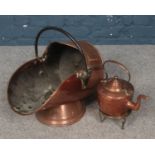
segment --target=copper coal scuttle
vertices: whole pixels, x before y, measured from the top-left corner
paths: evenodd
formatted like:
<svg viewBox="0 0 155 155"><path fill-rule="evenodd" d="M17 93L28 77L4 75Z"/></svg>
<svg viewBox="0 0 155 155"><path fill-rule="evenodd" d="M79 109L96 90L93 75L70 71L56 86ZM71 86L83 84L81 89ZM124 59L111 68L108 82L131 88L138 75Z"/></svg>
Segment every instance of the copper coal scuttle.
<svg viewBox="0 0 155 155"><path fill-rule="evenodd" d="M8 98L11 108L16 112L22 115L29 115L35 113L38 120L45 124L58 126L67 125L71 124L77 121L84 115L86 107L84 103L83 104L83 99L95 92L98 82L103 79L102 60L96 48L87 42L83 41L78 41L69 33L60 28L51 26L44 28L37 34L35 44L35 50L36 58L29 61L24 64L19 68L15 72L11 78L9 83L8 90ZM41 34L48 30L54 30L60 32L69 38L72 41L63 43L57 42L53 42L49 44L45 50L44 54L40 58L38 55L38 41Z"/></svg>
<svg viewBox="0 0 155 155"><path fill-rule="evenodd" d="M36 58L33 59L27 62L17 69L10 79L8 87L8 99L12 109L19 114L24 115L29 115L35 113L38 120L45 124L58 126L69 125L78 121L84 115L86 107L84 100L91 95L97 93L101 121L105 119L105 117L118 118L123 118L122 128L124 128L125 118L132 110L138 110L140 106L140 100L147 97L144 95L139 95L135 104L131 101L135 90L130 82L130 74L126 67L120 63L113 60L108 60L103 62L99 53L95 47L86 41L78 41L69 33L58 27L49 26L40 30L36 37L35 44L35 52ZM70 42L51 42L46 48L42 56L38 56L38 42L42 33L49 30L54 30L60 32L69 38ZM129 78L128 82L116 76L109 78L107 75L104 79L104 67L107 62L116 63L128 73Z"/></svg>

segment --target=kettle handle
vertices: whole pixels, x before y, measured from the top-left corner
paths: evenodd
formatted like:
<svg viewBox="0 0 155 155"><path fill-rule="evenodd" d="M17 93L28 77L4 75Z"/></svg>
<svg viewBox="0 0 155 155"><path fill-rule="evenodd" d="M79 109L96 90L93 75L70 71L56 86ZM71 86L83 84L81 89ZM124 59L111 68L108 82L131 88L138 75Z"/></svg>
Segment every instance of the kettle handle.
<svg viewBox="0 0 155 155"><path fill-rule="evenodd" d="M129 71L126 66L125 66L121 63L117 61L113 60L106 60L103 64L103 68L105 68L105 64L108 63L112 63L116 64L125 71L128 75L128 83L130 81L131 77L131 75ZM107 74L107 73L106 72L106 74Z"/></svg>
<svg viewBox="0 0 155 155"><path fill-rule="evenodd" d="M43 32L50 30L54 30L62 33L70 39L75 45L82 55L83 56L86 72L87 74L88 72L87 65L83 50L80 46L78 42L70 33L66 31L61 28L54 26L46 26L48 27L44 27L44 28L40 30L36 36L35 43L35 55L38 59L39 55L38 57L38 42L40 37Z"/></svg>

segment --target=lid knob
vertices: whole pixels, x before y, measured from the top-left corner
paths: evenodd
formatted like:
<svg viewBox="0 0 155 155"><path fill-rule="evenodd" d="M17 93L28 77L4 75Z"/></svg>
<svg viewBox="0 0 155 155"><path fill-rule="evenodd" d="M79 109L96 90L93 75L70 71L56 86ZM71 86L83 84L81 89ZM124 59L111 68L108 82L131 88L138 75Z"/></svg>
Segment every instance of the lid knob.
<svg viewBox="0 0 155 155"><path fill-rule="evenodd" d="M120 92L123 88L122 84L119 78L117 77L119 76L115 76L109 80L106 85L106 87L109 91L116 92Z"/></svg>

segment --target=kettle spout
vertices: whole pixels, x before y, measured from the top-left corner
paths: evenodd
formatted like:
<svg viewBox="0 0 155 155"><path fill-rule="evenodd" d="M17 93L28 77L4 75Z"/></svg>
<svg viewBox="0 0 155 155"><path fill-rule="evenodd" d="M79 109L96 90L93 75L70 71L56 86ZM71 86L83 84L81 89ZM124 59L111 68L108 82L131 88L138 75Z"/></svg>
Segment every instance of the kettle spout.
<svg viewBox="0 0 155 155"><path fill-rule="evenodd" d="M139 110L141 103L142 98L144 100L145 100L149 97L144 95L140 95L137 97L137 101L135 102L129 101L129 99L126 105L129 109L137 111L138 110Z"/></svg>

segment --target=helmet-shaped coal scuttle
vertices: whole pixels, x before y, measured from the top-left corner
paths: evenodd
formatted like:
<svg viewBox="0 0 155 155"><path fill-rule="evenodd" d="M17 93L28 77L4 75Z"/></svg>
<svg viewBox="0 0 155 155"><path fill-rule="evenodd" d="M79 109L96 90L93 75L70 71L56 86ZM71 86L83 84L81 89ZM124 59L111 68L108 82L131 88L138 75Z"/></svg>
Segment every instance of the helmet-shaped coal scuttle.
<svg viewBox="0 0 155 155"><path fill-rule="evenodd" d="M9 82L8 91L8 98L10 105L13 110L19 114L24 115L29 115L35 113L38 120L46 124L51 125L55 125L59 126L72 124L80 119L84 115L86 106L83 101L87 97L94 93L96 89L98 82L103 79L102 60L96 48L87 42L85 41L78 41L69 33L58 27L49 26L44 28L40 30L36 37L35 44L35 50L36 58L29 61L24 64L18 68L12 76ZM63 43L57 42L53 42L48 45L45 50L42 56L38 57L38 41L42 33L48 30L54 30L62 33L68 37L72 41Z"/></svg>

